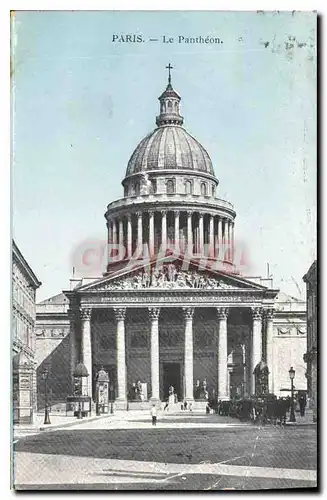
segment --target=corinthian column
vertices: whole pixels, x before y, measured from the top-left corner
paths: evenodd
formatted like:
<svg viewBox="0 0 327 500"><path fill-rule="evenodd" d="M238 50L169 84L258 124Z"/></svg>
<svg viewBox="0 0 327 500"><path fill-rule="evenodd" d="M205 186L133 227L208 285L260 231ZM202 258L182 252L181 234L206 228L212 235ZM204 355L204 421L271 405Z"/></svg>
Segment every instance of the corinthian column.
<svg viewBox="0 0 327 500"><path fill-rule="evenodd" d="M218 253L217 258L218 256L219 260L223 260L223 244L222 225L222 220L219 216L218 218Z"/></svg>
<svg viewBox="0 0 327 500"><path fill-rule="evenodd" d="M167 213L166 209L161 211L162 215L162 241L161 239L162 252L165 252L167 247Z"/></svg>
<svg viewBox="0 0 327 500"><path fill-rule="evenodd" d="M125 341L125 320L126 308L114 308L114 312L117 325L116 341L117 357L117 372L118 394L118 400L124 402L126 401L126 364Z"/></svg>
<svg viewBox="0 0 327 500"><path fill-rule="evenodd" d="M190 308L183 308L184 315L185 321L185 333L184 356L184 367L185 399L187 401L193 401L193 320L194 308L188 307Z"/></svg>
<svg viewBox="0 0 327 500"><path fill-rule="evenodd" d="M149 251L150 257L151 259L154 255L154 213L155 212L151 211L149 213Z"/></svg>
<svg viewBox="0 0 327 500"><path fill-rule="evenodd" d="M77 313L74 309L70 309L67 311L70 324L69 340L70 356L70 374L71 390L71 394L73 394L74 388L73 380L74 378L74 371L77 363L76 340Z"/></svg>
<svg viewBox="0 0 327 500"><path fill-rule="evenodd" d="M128 214L127 217L127 257L130 258L131 258L132 254L132 227L131 214Z"/></svg>
<svg viewBox="0 0 327 500"><path fill-rule="evenodd" d="M124 239L123 224L123 220L121 217L119 220L119 244L121 247L124 243ZM120 249L120 253L122 252Z"/></svg>
<svg viewBox="0 0 327 500"><path fill-rule="evenodd" d="M235 254L234 245L234 222L231 222L231 259L232 263L234 263L235 257L234 252Z"/></svg>
<svg viewBox="0 0 327 500"><path fill-rule="evenodd" d="M273 318L275 313L274 309L268 309L266 312L266 362L268 366L269 372L269 393L274 393L274 382L273 349Z"/></svg>
<svg viewBox="0 0 327 500"><path fill-rule="evenodd" d="M137 225L138 229L137 230L137 255L143 255L143 227L142 212L138 212L136 213L137 217Z"/></svg>
<svg viewBox="0 0 327 500"><path fill-rule="evenodd" d="M113 245L117 245L117 224L116 219L113 219L112 222L112 243Z"/></svg>
<svg viewBox="0 0 327 500"><path fill-rule="evenodd" d="M210 213L209 218L209 257L214 257L214 219L212 215Z"/></svg>
<svg viewBox="0 0 327 500"><path fill-rule="evenodd" d="M81 311L81 360L87 369L88 373L87 381L82 378L83 384L82 390L85 395L92 397L92 359L91 336L91 320L92 308L82 308Z"/></svg>
<svg viewBox="0 0 327 500"><path fill-rule="evenodd" d="M149 313L151 333L151 383L152 395L151 399L158 401L160 400L159 391L159 344L158 321L160 312L160 308L149 308Z"/></svg>
<svg viewBox="0 0 327 500"><path fill-rule="evenodd" d="M109 218L109 221L107 221L108 235L108 244L111 244L112 242L112 233L113 229L112 224L112 222Z"/></svg>
<svg viewBox="0 0 327 500"><path fill-rule="evenodd" d="M227 260L230 261L231 259L231 221L229 220L227 220L227 240L226 244L227 248Z"/></svg>
<svg viewBox="0 0 327 500"><path fill-rule="evenodd" d="M175 251L176 253L180 251L179 231L179 219L180 213L177 209L176 211L174 211L175 220L174 227L174 245Z"/></svg>
<svg viewBox="0 0 327 500"><path fill-rule="evenodd" d="M203 214L201 213L199 213L199 250L198 250L200 255L202 256L204 252L204 231L203 218Z"/></svg>
<svg viewBox="0 0 327 500"><path fill-rule="evenodd" d="M187 213L187 246L188 250L187 251L189 256L191 257L193 255L193 251L192 224L192 213L193 212L189 211Z"/></svg>
<svg viewBox="0 0 327 500"><path fill-rule="evenodd" d="M252 382L251 393L254 394L255 392L255 377L253 372L255 368L262 358L262 307L253 307L252 310L253 325L252 330L252 345L251 368L251 376Z"/></svg>
<svg viewBox="0 0 327 500"><path fill-rule="evenodd" d="M229 400L228 373L228 349L227 326L228 308L222 307L217 307L218 319L218 399L225 400Z"/></svg>

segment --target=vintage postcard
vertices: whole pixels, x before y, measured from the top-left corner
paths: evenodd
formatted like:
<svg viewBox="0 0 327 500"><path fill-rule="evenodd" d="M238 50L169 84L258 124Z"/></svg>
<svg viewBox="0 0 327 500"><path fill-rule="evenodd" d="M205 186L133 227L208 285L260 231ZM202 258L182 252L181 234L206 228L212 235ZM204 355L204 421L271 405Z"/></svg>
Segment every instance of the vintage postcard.
<svg viewBox="0 0 327 500"><path fill-rule="evenodd" d="M317 427L318 419L317 368L316 156L317 127L317 16L315 12L283 11L16 11L11 14L12 142L12 427L12 487L17 490L251 490L317 488Z"/></svg>

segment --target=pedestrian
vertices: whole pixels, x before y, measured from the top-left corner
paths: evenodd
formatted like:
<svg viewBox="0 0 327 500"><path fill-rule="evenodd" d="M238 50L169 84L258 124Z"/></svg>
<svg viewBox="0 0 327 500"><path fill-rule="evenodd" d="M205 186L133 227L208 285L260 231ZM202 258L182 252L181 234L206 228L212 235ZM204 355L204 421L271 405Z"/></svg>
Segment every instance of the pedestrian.
<svg viewBox="0 0 327 500"><path fill-rule="evenodd" d="M305 412L306 400L305 396L301 396L299 399L300 413L300 415L301 417L305 416Z"/></svg>
<svg viewBox="0 0 327 500"><path fill-rule="evenodd" d="M157 420L157 413L156 406L154 403L151 410L152 421L152 425L155 426L156 426Z"/></svg>

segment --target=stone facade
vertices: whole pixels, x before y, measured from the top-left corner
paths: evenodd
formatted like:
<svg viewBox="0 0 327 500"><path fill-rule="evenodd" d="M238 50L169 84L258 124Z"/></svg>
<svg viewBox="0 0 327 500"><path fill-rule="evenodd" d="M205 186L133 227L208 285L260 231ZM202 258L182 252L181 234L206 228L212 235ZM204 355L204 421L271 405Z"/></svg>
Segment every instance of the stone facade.
<svg viewBox="0 0 327 500"><path fill-rule="evenodd" d="M314 420L317 420L317 407L318 403L317 384L317 375L318 371L317 360L317 348L318 346L317 331L317 261L314 261L303 279L306 284L307 306L307 347L304 360L307 364L308 393L310 400L310 406L314 412Z"/></svg>
<svg viewBox="0 0 327 500"><path fill-rule="evenodd" d="M35 322L36 314L35 307L36 290L41 284L31 269L14 241L12 247L12 344L13 366L13 418L15 424L26 423L32 423L36 407L36 397L35 354L36 347L35 342Z"/></svg>
<svg viewBox="0 0 327 500"><path fill-rule="evenodd" d="M160 114L156 118L157 128L140 142L130 158L123 181L124 196L108 204L105 215L108 240L108 262L103 276L91 279L73 280L71 289L63 291L68 302L61 297L61 305L65 310L45 314L38 310L37 322L39 330L46 329L49 333L37 335L41 362L51 361L51 345L63 353L59 376L63 382L58 401L73 390L73 373L77 362L83 362L89 374L87 392L95 398L95 374L102 366L109 374L109 398L116 400L116 408L125 408L132 383L146 384L146 396L153 401L166 400L170 384L174 387L179 400L193 401L198 393L196 388L200 383L203 391L215 392L223 401L235 395L249 395L255 392L254 368L263 361L267 361L269 372L269 390L280 396L280 389L286 388L289 366L297 366L297 387L305 384L304 371L299 367L305 348L305 304L292 298L282 299L270 280L241 277L237 263L240 259L234 233L236 213L231 203L217 196L219 183L210 158L203 146L182 127L184 120L180 113L180 95L173 89L169 75L168 85L160 98ZM70 334L53 340L49 331L61 325ZM58 365L52 361L52 378L57 377L53 369Z"/></svg>
<svg viewBox="0 0 327 500"><path fill-rule="evenodd" d="M43 410L45 403L44 382L42 379L42 374L46 368L49 374L48 380L49 400L52 407L55 408L57 404L62 405L71 389L70 382L69 328L68 307L68 302L66 298L62 293L41 302L36 305L36 327L35 331L36 341L37 383L38 384L37 403L38 410Z"/></svg>

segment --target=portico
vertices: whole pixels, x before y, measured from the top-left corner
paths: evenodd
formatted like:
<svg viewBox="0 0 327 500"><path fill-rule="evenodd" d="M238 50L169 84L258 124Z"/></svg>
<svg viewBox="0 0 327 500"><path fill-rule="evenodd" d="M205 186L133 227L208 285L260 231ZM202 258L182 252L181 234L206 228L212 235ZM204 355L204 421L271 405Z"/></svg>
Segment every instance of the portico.
<svg viewBox="0 0 327 500"><path fill-rule="evenodd" d="M179 387L175 387L179 400L193 401L196 380L206 380L209 391L214 390L221 400L230 399L231 377L238 391L248 395L254 392L253 370L260 359L271 360L270 346L265 344L270 337L273 299L277 292L232 276L222 278L219 273L190 271L185 275L193 276L194 284L202 277L202 288L192 288L188 282L182 283L182 271L169 282L169 264L162 267L168 276L161 284L173 285L167 289L154 286L152 276L155 271L137 270L122 277L106 278L66 293L72 302L71 312L73 333L71 345L71 373L78 358L83 362L92 376L89 380L88 393L92 394L92 380L99 366L106 366L111 375L116 401L123 409L126 405L129 387L138 380L147 384L148 399L152 401L164 400L169 377Z"/></svg>

